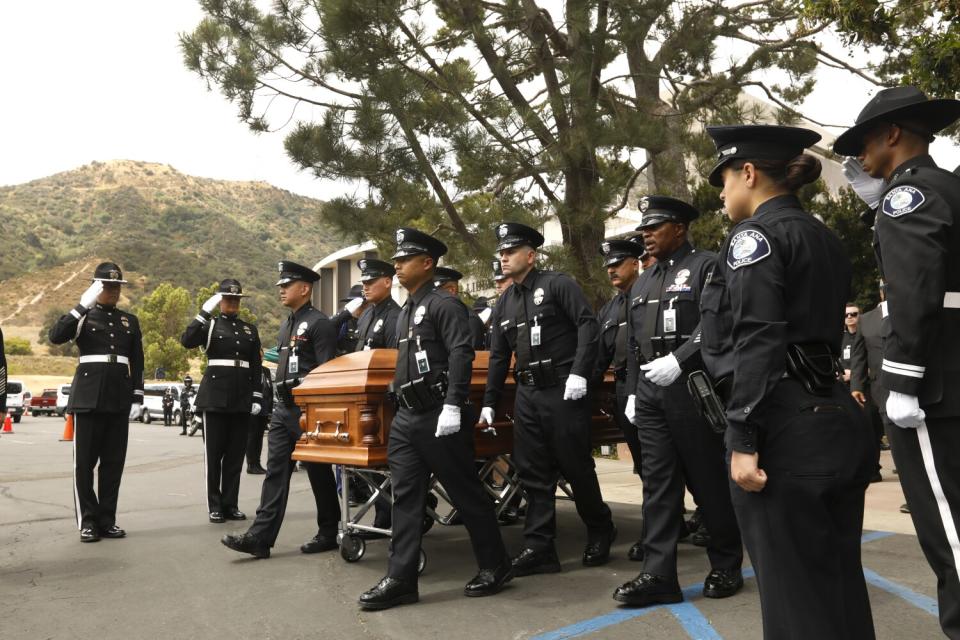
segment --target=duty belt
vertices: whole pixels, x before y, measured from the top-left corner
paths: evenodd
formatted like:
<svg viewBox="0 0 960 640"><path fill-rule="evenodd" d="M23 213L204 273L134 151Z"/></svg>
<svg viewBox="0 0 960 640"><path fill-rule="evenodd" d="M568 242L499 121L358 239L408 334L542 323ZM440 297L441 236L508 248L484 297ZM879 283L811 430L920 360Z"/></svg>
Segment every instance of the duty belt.
<svg viewBox="0 0 960 640"><path fill-rule="evenodd" d="M208 366L238 367L243 368L249 368L250 366L249 362L237 359L212 359L208 360Z"/></svg>
<svg viewBox="0 0 960 640"><path fill-rule="evenodd" d="M125 356L113 354L104 354L100 355L89 355L79 356L79 364L94 363L120 363L125 365L129 365L129 358Z"/></svg>

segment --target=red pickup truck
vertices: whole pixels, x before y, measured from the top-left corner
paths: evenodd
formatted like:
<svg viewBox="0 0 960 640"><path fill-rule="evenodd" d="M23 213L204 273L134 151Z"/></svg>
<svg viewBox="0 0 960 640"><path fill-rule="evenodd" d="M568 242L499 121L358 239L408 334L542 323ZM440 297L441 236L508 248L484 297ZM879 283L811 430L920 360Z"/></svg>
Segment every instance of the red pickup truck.
<svg viewBox="0 0 960 640"><path fill-rule="evenodd" d="M30 401L30 414L35 417L45 414L51 416L57 412L57 389L44 389L41 395L33 397Z"/></svg>

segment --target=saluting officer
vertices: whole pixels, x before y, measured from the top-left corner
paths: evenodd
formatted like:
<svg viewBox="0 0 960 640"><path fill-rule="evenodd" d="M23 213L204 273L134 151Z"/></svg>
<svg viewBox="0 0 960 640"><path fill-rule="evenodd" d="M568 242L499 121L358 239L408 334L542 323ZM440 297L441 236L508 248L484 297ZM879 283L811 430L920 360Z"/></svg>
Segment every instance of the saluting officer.
<svg viewBox="0 0 960 640"><path fill-rule="evenodd" d="M291 261L281 261L279 265L280 277L277 283L281 303L292 311L280 329L278 344L279 358L276 375L277 402L274 407L269 428L267 469L262 488L261 501L254 521L247 532L238 535L232 534L223 537L222 544L234 550L250 554L258 558L268 558L279 534L287 503L290 480L295 464L291 456L302 433L299 423L301 410L294 400L292 392L312 369L335 357L337 341L336 325L324 314L312 306L311 300L313 283L320 279L319 273ZM315 553L337 548L336 536L340 518L340 510L334 475L330 465L307 462L306 466L317 509L318 534L300 547L302 553Z"/></svg>
<svg viewBox="0 0 960 640"><path fill-rule="evenodd" d="M347 297L341 299L340 303L345 303L344 308L333 317L333 321L337 328L338 333L337 356L356 351L358 319L369 304L364 298L362 285L356 284L351 287Z"/></svg>
<svg viewBox="0 0 960 640"><path fill-rule="evenodd" d="M143 400L143 359L142 337L137 317L116 308L124 281L120 268L113 262L103 262L96 267L91 285L82 295L79 304L58 320L50 330L49 339L52 344L63 344L73 339L80 353L66 411L74 414L74 501L81 542L97 542L101 537L122 539L127 533L116 525L116 511L128 440L129 420L139 416ZM97 492L94 490L93 469L99 462Z"/></svg>
<svg viewBox="0 0 960 640"><path fill-rule="evenodd" d="M463 274L457 270L449 267L437 267L435 271L435 283L438 288L444 289L459 299L460 293L459 281L463 278ZM468 308L469 321L469 325L473 346L475 350L484 350L486 341L485 337L486 331L484 322L475 310Z"/></svg>
<svg viewBox="0 0 960 640"><path fill-rule="evenodd" d="M960 118L960 100L928 98L916 87L905 86L880 91L858 114L856 125L837 138L833 148L839 154L858 157L871 180L855 176L851 184L876 212L874 246L885 287L887 313L879 384L888 391L885 414L899 429L887 430L901 483L921 546L938 579L939 618L945 635L960 639L960 546L956 523L960 513L960 472L955 461L960 445L960 305L960 177L937 166L928 151L934 135Z"/></svg>
<svg viewBox="0 0 960 640"><path fill-rule="evenodd" d="M704 580L703 596L713 598L732 597L742 586L742 544L728 487L722 438L713 431L691 402L684 370L700 368L699 344L692 337L700 320L699 299L709 272L715 268L716 254L695 249L688 240L689 225L700 213L684 201L664 196L645 196L638 203L643 216L640 227L646 251L658 261L641 275L630 292L630 333L634 357L628 359L628 377L626 385L632 395L627 401L624 413L637 425L642 458L644 538L643 542L644 570L633 580L623 585L613 594L616 600L633 605L677 602L683 599L677 578L676 553L681 531L685 481L689 486L711 535L706 549L712 569Z"/></svg>
<svg viewBox="0 0 960 640"><path fill-rule="evenodd" d="M501 223L497 228L498 250L504 275L511 277L514 284L500 297L492 321L493 330L487 384L480 421L490 424L494 422L494 410L500 400L512 353L516 353L515 437L513 456L528 501L524 533L524 548L511 560L517 576L561 571L554 543L556 532L555 505L556 485L560 474L571 484L578 513L587 527L588 540L581 559L586 567L606 564L616 532L609 507L603 502L592 455L591 436L591 412L587 383L595 365L599 331L597 320L579 286L565 274L536 269L537 248L545 241L538 231L519 223Z"/></svg>
<svg viewBox="0 0 960 640"><path fill-rule="evenodd" d="M468 398L474 354L467 325L467 308L455 297L435 286L435 264L448 249L442 242L416 229L402 228L397 231L397 250L393 257L399 282L410 294L398 317L399 352L392 390L398 405L389 433L388 460L393 480L393 529L387 574L375 587L363 593L358 601L363 609L381 609L418 601L418 568L424 510L430 474L434 474L450 496L467 529L480 571L464 588L464 595L476 597L496 594L513 576L490 497L482 486L474 468L474 429L476 413Z"/></svg>
<svg viewBox="0 0 960 640"><path fill-rule="evenodd" d="M707 368L725 404L726 439L733 502L759 586L765 639L815 638L858 639L875 637L860 555L865 491L876 462L876 445L866 418L841 381L838 363L841 321L850 292L851 267L840 240L820 221L802 208L795 191L820 176L820 161L802 151L820 140L820 134L801 128L777 126L724 126L707 128L718 149L718 161L710 175L710 184L723 187L721 198L734 225L721 248L719 260L701 295L701 352Z"/></svg>
<svg viewBox="0 0 960 640"><path fill-rule="evenodd" d="M635 394L626 387L628 357L629 353L627 315L629 308L629 292L639 274L639 257L645 252L642 244L629 240L611 240L602 243L600 249L610 282L617 290L617 294L603 306L597 316L600 327L598 358L592 378L594 384L602 384L605 373L612 366L614 375L617 412L616 420L623 433L632 457L634 474L641 474L641 451L636 427L623 413L629 396ZM642 540L632 547L629 554L631 559L642 559Z"/></svg>
<svg viewBox="0 0 960 640"><path fill-rule="evenodd" d="M186 349L200 347L208 359L195 404L196 408L202 412L204 448L204 461L208 515L210 523L223 523L227 520L246 520L246 515L238 509L239 486L251 415L260 414L263 398L261 384L261 348L257 327L237 317L243 295L240 281L228 278L220 282L217 292L204 302L199 313L187 326L180 341ZM211 315L218 306L221 313L215 318Z"/></svg>

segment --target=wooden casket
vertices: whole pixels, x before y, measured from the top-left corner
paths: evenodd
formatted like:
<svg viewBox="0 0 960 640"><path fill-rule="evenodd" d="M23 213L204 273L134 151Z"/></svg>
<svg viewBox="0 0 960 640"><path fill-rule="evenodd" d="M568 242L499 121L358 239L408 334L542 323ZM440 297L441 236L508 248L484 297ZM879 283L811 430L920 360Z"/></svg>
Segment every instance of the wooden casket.
<svg viewBox="0 0 960 640"><path fill-rule="evenodd" d="M366 468L386 466L389 429L394 413L394 406L387 398L387 389L394 376L397 349L378 349L347 354L315 368L293 392L295 400L302 410L300 425L304 432L293 453L293 459L310 462L320 462ZM513 441L512 415L515 391L515 384L511 373L507 378L493 428L478 423L475 433L476 457L482 459L511 453ZM612 375L608 374L599 392L593 392L593 441L595 446L619 442L624 439L614 419L615 395ZM477 351L474 363L469 395L475 407L481 407L487 376L489 352Z"/></svg>

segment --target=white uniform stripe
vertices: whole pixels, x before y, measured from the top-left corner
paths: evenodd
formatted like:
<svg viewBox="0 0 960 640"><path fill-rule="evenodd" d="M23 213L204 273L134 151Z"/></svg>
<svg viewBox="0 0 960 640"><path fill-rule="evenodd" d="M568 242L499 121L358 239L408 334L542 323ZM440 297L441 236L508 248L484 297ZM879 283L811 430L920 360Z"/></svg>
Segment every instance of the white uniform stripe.
<svg viewBox="0 0 960 640"><path fill-rule="evenodd" d="M81 318L81 314L75 309L70 309L70 314L78 320Z"/></svg>
<svg viewBox="0 0 960 640"><path fill-rule="evenodd" d="M79 495L77 487L77 455L76 450L77 446L78 414L74 414L74 436L72 441L73 447L73 462L74 480L73 484L74 504L78 530L82 530L82 519Z"/></svg>
<svg viewBox="0 0 960 640"><path fill-rule="evenodd" d="M214 511L210 502L209 501L209 493L207 485L208 471L207 460L208 452L207 454L206 429L206 411L201 412L202 418L203 431L202 433L204 457L203 460L203 489L208 505L208 512Z"/></svg>
<svg viewBox="0 0 960 640"><path fill-rule="evenodd" d="M923 373L907 370L900 369L892 367L887 364L885 362L882 366L882 370L893 374L911 377L921 379L925 376Z"/></svg>
<svg viewBox="0 0 960 640"><path fill-rule="evenodd" d="M925 373L926 367L924 366L914 365L892 361L887 359L883 359L883 365L901 369L913 371L921 373Z"/></svg>
<svg viewBox="0 0 960 640"><path fill-rule="evenodd" d="M205 324L209 321L206 318L201 315L198 315L194 318L203 324Z"/></svg>
<svg viewBox="0 0 960 640"><path fill-rule="evenodd" d="M944 529L953 557L955 572L960 566L960 539L957 532L955 521L948 502L943 491L936 469L929 432L924 421L917 429L919 442L925 468L933 493L935 497Z"/></svg>

